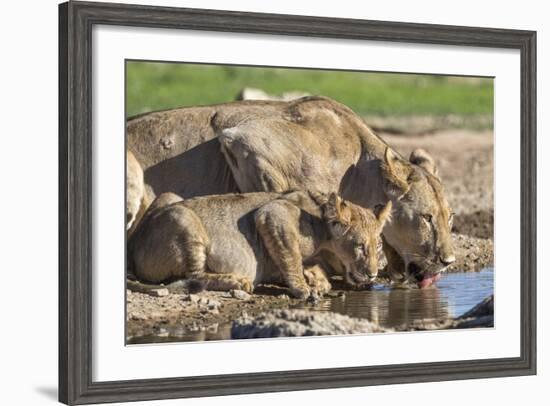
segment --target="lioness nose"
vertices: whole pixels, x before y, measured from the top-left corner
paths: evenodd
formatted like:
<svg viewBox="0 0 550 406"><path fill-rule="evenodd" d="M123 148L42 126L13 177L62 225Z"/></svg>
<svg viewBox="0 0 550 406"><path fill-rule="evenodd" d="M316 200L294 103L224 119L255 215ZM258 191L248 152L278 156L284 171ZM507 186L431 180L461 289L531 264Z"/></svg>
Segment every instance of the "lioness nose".
<svg viewBox="0 0 550 406"><path fill-rule="evenodd" d="M454 255L449 255L445 256L440 256L440 261L445 265L449 265L456 261L456 259Z"/></svg>

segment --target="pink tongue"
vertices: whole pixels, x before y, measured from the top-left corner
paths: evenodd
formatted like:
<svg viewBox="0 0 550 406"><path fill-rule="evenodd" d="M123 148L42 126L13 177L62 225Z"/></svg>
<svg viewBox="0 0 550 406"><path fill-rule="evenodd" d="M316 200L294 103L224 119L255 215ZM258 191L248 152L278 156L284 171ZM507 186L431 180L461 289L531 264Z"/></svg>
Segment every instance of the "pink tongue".
<svg viewBox="0 0 550 406"><path fill-rule="evenodd" d="M437 281L441 278L441 274L437 274L433 276L426 276L422 281L418 282L419 287L422 289L428 287L432 284Z"/></svg>
<svg viewBox="0 0 550 406"><path fill-rule="evenodd" d="M418 282L418 284L421 289L429 287L432 283L433 283L434 279L433 277L425 277L422 281Z"/></svg>

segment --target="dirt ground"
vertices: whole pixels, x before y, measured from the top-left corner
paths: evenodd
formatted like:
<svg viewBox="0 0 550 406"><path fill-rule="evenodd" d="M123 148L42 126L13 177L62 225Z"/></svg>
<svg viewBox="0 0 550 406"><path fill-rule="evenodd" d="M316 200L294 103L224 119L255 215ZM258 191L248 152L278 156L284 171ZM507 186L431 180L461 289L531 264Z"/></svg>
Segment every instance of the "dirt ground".
<svg viewBox="0 0 550 406"><path fill-rule="evenodd" d="M453 232L457 261L449 270L450 272L471 271L478 271L493 264L493 131L478 132L459 130L448 130L422 135L403 135L379 134L407 158L414 148L424 148L435 158L446 192L447 198L455 214ZM287 297L285 289L262 288L249 296L241 292L202 292L196 295L190 295L184 292L172 292L165 290L146 293L135 291L140 289L127 290L127 338L151 335L161 338L164 327L177 325L182 332L215 330L218 326L236 319L244 314L251 317L269 310L290 308L297 300Z"/></svg>

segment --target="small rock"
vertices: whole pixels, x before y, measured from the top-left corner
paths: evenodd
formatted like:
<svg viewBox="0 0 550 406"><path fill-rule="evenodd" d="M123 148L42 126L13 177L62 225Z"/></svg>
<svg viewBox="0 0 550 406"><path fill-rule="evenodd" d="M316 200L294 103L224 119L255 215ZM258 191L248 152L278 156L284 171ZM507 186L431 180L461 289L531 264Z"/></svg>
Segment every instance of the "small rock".
<svg viewBox="0 0 550 406"><path fill-rule="evenodd" d="M198 305L201 306L208 306L209 302L209 299L204 297L201 297L197 302Z"/></svg>
<svg viewBox="0 0 550 406"><path fill-rule="evenodd" d="M249 300L251 296L251 295L246 292L242 290L231 290L230 292L232 296L233 297L240 300Z"/></svg>
<svg viewBox="0 0 550 406"><path fill-rule="evenodd" d="M216 333L218 332L219 324L217 323L215 323L207 327L206 330L207 331L211 333Z"/></svg>
<svg viewBox="0 0 550 406"><path fill-rule="evenodd" d="M130 315L130 319L138 321L143 321L147 320L147 316L145 314L139 313L133 313Z"/></svg>
<svg viewBox="0 0 550 406"><path fill-rule="evenodd" d="M277 296L278 298L286 301L290 300L290 297L286 294L281 294Z"/></svg>
<svg viewBox="0 0 550 406"><path fill-rule="evenodd" d="M168 289L164 288L160 288L158 289L152 289L148 292L151 296L158 297L162 297L170 295Z"/></svg>
<svg viewBox="0 0 550 406"><path fill-rule="evenodd" d="M209 299L209 300L207 305L209 309L213 309L215 308L217 309L218 307L222 306L221 302L218 301L213 299Z"/></svg>
<svg viewBox="0 0 550 406"><path fill-rule="evenodd" d="M164 328L160 328L157 334L160 337L168 337L169 335L169 331Z"/></svg>
<svg viewBox="0 0 550 406"><path fill-rule="evenodd" d="M189 295L184 295L183 298L184 301L188 301L194 304L198 304L201 298L198 295L194 294L187 294Z"/></svg>

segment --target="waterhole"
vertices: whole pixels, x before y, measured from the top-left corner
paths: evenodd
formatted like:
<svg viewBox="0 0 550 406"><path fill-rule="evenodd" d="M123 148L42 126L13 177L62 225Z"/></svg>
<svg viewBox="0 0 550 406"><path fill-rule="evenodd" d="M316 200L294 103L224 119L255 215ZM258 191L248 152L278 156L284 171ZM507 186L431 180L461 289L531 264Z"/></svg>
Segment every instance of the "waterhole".
<svg viewBox="0 0 550 406"><path fill-rule="evenodd" d="M318 311L328 311L344 314L352 317L366 319L377 323L384 327L403 327L420 320L439 320L460 316L488 296L493 293L494 279L494 273L491 267L478 272L468 273L450 273L445 275L432 287L425 289L401 289L379 286L367 291L351 291L339 292L331 297L325 297L318 303L314 305L306 303L291 307ZM168 331L164 332L163 336L154 336L134 337L129 343L141 343L187 341L202 341L230 339L231 323L226 323L204 331L184 333L180 332L175 336Z"/></svg>

